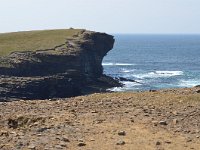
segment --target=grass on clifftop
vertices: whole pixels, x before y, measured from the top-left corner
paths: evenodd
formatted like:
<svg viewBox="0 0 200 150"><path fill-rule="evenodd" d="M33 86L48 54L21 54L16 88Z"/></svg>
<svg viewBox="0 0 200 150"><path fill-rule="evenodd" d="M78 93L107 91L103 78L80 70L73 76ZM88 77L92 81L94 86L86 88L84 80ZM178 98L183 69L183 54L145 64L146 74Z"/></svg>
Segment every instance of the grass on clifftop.
<svg viewBox="0 0 200 150"><path fill-rule="evenodd" d="M0 34L0 56L5 56L11 53L11 52L20 51L32 51L48 49L54 48L56 46L63 44L66 40L66 38L70 37L77 34L83 30L79 29L60 29L58 30L51 30L31 31L16 32L10 33L4 33Z"/></svg>

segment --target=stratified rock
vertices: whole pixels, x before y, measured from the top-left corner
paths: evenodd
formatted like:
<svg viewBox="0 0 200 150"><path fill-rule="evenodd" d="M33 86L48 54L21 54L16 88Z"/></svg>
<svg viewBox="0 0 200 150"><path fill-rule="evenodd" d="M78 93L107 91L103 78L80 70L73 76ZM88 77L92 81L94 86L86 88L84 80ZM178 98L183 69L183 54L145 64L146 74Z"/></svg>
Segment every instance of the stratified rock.
<svg viewBox="0 0 200 150"><path fill-rule="evenodd" d="M70 38L66 38L65 42L50 49L31 51L14 52L9 55L0 57L0 101L3 101L19 99L42 99L59 98L76 96L95 92L99 92L106 91L106 89L115 86L120 86L120 84L116 81L110 77L103 75L102 61L107 52L113 48L114 40L113 36L103 33L82 30L79 34Z"/></svg>

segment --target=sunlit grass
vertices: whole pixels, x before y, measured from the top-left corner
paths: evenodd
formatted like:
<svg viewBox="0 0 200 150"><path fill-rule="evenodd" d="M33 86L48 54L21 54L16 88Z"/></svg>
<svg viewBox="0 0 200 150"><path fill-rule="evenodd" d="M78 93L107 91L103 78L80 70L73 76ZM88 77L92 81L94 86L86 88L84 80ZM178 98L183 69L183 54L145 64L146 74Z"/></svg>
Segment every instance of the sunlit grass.
<svg viewBox="0 0 200 150"><path fill-rule="evenodd" d="M66 40L68 38L74 35L76 35L83 30L79 29L60 29L58 30L51 30L31 31L18 32L10 33L4 33L0 34L0 56L4 56L10 54L11 52L18 51L31 51L47 49L54 48L55 46L63 44Z"/></svg>

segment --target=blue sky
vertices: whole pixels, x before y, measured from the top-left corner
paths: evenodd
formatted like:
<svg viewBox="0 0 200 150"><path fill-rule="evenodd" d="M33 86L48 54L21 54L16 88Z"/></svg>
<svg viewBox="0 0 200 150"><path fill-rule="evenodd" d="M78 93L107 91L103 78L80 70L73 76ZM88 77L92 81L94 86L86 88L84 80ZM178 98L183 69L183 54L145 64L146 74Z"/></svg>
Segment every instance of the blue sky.
<svg viewBox="0 0 200 150"><path fill-rule="evenodd" d="M112 33L168 33L166 34L175 33L182 33L195 34L200 33L200 0L0 0L0 32L8 32L28 30L49 29L74 27L75 28L84 28L97 31Z"/></svg>

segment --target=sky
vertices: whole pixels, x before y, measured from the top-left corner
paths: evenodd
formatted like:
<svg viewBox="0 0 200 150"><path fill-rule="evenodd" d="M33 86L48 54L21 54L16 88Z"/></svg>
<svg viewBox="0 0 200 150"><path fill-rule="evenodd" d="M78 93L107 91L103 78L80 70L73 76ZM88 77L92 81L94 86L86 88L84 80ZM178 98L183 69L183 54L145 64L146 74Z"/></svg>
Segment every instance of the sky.
<svg viewBox="0 0 200 150"><path fill-rule="evenodd" d="M97 31L111 33L136 33L150 34L154 33L159 34L200 34L200 0L0 0L0 33L33 30L49 29L70 28L70 27L77 28L82 28Z"/></svg>

